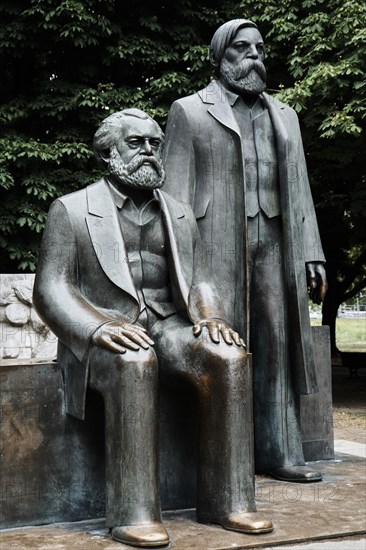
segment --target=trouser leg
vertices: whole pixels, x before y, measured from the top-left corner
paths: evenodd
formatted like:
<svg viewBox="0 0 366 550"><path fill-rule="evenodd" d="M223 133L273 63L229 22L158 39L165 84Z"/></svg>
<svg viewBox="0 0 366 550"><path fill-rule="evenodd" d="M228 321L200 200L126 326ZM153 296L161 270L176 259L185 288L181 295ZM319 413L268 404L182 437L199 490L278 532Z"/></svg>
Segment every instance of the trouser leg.
<svg viewBox="0 0 366 550"><path fill-rule="evenodd" d="M290 329L287 308L282 245L281 218L268 219L260 212L255 218L248 220L248 228L250 260L251 289L250 293L251 305L250 344L253 357L255 452L255 462L257 471L267 471L283 466L304 464L299 419L299 406L298 397L295 393L292 381L289 348L289 333Z"/></svg>
<svg viewBox="0 0 366 550"><path fill-rule="evenodd" d="M224 354L211 345L205 344L201 353L197 354L196 361L200 362L203 371L203 375L197 386L200 415L199 423L200 427L197 516L226 516L234 512L256 511L254 491L252 405L251 395L252 391L249 366L237 348L226 349Z"/></svg>
<svg viewBox="0 0 366 550"><path fill-rule="evenodd" d="M255 511L253 459L251 382L250 369L243 349L234 345L230 346L224 343L216 344L211 343L207 333L196 339L193 335L191 326L177 316L155 324L151 332L159 359L159 368L165 380L178 377L192 386L197 394L199 410L199 449L197 513L199 517L224 516L240 511Z"/></svg>
<svg viewBox="0 0 366 550"><path fill-rule="evenodd" d="M148 523L161 520L159 488L158 457L158 378L157 361L154 351L141 349L137 352L128 351L123 355L114 354L99 348L94 348L91 353L90 362L90 387L101 393L104 399L105 411L106 486L106 519L108 527Z"/></svg>

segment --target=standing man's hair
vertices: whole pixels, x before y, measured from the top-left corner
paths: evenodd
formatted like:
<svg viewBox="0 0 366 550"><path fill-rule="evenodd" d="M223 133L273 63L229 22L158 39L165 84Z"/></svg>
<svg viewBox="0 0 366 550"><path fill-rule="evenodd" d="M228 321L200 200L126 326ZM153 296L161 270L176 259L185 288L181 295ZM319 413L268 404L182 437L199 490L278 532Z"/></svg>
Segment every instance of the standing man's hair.
<svg viewBox="0 0 366 550"><path fill-rule="evenodd" d="M226 48L230 43L240 28L251 27L258 28L256 24L250 20L246 19L235 19L225 23L218 28L214 34L210 46L210 61L218 73L220 64Z"/></svg>

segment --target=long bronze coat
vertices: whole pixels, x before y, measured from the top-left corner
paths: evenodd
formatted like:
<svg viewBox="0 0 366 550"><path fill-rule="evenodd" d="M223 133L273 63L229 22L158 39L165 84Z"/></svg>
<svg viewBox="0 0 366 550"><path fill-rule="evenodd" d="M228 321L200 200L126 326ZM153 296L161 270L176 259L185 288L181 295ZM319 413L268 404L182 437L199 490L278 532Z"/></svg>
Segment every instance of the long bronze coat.
<svg viewBox="0 0 366 550"><path fill-rule="evenodd" d="M204 244L210 257L213 276L223 300L226 317L242 334L248 334L248 322L249 300L246 253L247 248L246 233L244 157L240 131L226 95L218 82L214 81L202 91L174 102L169 114L166 132L165 163L167 177L165 189L175 197L192 205ZM267 94L263 94L263 100L269 112L276 136L284 239L285 266L291 331L291 350L296 388L300 394L316 393L317 386L309 320L305 263L324 260L308 178L298 119L295 111Z"/></svg>
<svg viewBox="0 0 366 550"><path fill-rule="evenodd" d="M87 354L91 334L102 324L111 320L134 322L139 317L140 305L129 267L123 238L115 206L106 180L102 179L86 188L58 199L51 205L43 237L33 297L38 313L59 338L58 358L63 367L65 382L66 412L80 418L84 418L88 369ZM177 201L162 191L155 191L155 197L159 200L166 236L166 245L173 298L176 310L193 323L200 319L212 317L223 319L219 297L210 282L211 278L205 269L201 241L193 213L190 207Z"/></svg>

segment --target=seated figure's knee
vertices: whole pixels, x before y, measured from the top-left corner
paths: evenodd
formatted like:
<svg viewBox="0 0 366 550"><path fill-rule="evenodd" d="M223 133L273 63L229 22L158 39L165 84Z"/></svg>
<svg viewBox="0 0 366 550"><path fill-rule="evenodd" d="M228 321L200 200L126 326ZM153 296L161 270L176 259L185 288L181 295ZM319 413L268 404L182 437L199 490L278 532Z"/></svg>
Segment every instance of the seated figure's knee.
<svg viewBox="0 0 366 550"><path fill-rule="evenodd" d="M212 343L200 342L196 347L195 351L196 355L194 361L200 362L200 371L205 374L205 379L206 383L217 385L224 384L230 381L236 384L244 383L248 376L246 352L244 348L236 346L235 344L229 345L223 342L216 344Z"/></svg>
<svg viewBox="0 0 366 550"><path fill-rule="evenodd" d="M132 368L136 373L143 375L147 371L157 371L157 366L158 366L156 353L152 347L150 347L147 349L140 348L138 351L127 350L125 354L117 354L114 362L118 369L123 371L124 370Z"/></svg>
<svg viewBox="0 0 366 550"><path fill-rule="evenodd" d="M217 344L210 342L203 341L196 344L195 348L195 352L210 360L215 361L221 364L238 365L245 364L247 356L245 349L234 344L229 345L222 341Z"/></svg>
<svg viewBox="0 0 366 550"><path fill-rule="evenodd" d="M131 376L132 371L135 380L140 379L151 380L154 384L158 376L157 360L155 352L152 348L145 350L140 348L138 351L127 350L125 354L120 354L101 348L95 347L89 357L90 373L89 382L91 386L96 389L119 387L119 382L125 378Z"/></svg>

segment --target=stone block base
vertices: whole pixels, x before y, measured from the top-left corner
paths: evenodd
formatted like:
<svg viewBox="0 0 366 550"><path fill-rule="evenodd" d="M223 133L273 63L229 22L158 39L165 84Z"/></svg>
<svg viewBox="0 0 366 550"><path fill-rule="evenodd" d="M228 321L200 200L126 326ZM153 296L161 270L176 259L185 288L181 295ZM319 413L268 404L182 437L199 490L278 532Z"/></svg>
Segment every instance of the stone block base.
<svg viewBox="0 0 366 550"><path fill-rule="evenodd" d="M87 396L86 420L82 421L65 414L62 374L57 362L41 363L34 361L22 366L18 361L8 361L0 368L1 402L0 445L1 496L0 505L0 527L10 527L79 520L105 516L104 427L104 411L103 402L99 395L90 391ZM163 509L189 508L195 506L196 478L195 470L196 456L196 408L194 399L190 392L161 388L160 399L160 462L161 496Z"/></svg>
<svg viewBox="0 0 366 550"><path fill-rule="evenodd" d="M31 359L20 365L19 360L7 360L0 368L1 405L0 444L1 495L0 526L9 527L81 520L105 516L104 437L104 417L103 402L98 395L90 392L87 397L86 421L81 421L65 414L62 373L56 362L39 362ZM194 508L196 499L196 453L197 417L195 400L190 392L162 387L160 395L160 475L162 508L166 510ZM329 341L327 327L316 327L313 332L321 392L317 395L303 397L301 401L301 414L305 456L307 461L333 458L333 438Z"/></svg>

